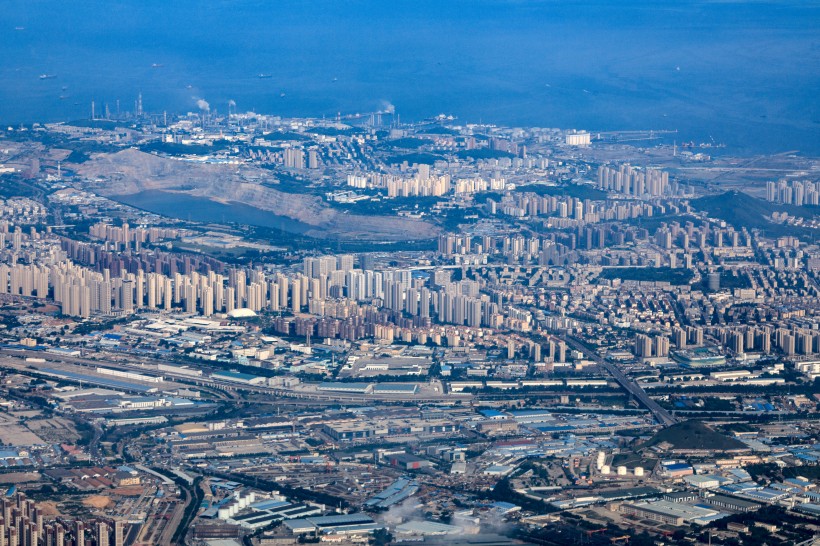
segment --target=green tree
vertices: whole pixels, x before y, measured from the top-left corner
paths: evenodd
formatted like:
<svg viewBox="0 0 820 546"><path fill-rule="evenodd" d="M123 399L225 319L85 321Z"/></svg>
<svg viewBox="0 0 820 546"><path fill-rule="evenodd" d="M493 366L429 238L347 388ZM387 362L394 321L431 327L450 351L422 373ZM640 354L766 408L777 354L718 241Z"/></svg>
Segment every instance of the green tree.
<svg viewBox="0 0 820 546"><path fill-rule="evenodd" d="M385 546L393 541L393 537L391 533L386 529L376 529L372 535L372 542L373 546Z"/></svg>

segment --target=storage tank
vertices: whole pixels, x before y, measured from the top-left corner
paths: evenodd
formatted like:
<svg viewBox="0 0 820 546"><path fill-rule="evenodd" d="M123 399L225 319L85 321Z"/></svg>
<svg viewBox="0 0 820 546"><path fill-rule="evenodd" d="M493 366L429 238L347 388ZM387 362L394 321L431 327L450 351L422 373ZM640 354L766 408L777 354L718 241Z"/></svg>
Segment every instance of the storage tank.
<svg viewBox="0 0 820 546"><path fill-rule="evenodd" d="M622 476L628 475L627 474L627 467L622 465L617 467L617 475Z"/></svg>
<svg viewBox="0 0 820 546"><path fill-rule="evenodd" d="M639 466L634 468L634 474L636 477L640 477L644 476L644 468Z"/></svg>
<svg viewBox="0 0 820 546"><path fill-rule="evenodd" d="M601 473L604 475L609 475L611 472L611 467L608 465L603 465L601 468Z"/></svg>
<svg viewBox="0 0 820 546"><path fill-rule="evenodd" d="M601 470L605 464L606 456L605 452L601 451L597 452L596 467L599 470Z"/></svg>

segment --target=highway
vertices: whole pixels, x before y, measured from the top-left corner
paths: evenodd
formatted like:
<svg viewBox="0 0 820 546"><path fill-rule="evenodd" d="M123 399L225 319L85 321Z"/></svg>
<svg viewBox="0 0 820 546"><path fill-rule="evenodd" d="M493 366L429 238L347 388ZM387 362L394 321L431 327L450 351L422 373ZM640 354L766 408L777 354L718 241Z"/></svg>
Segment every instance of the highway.
<svg viewBox="0 0 820 546"><path fill-rule="evenodd" d="M649 410L660 424L664 426L668 426L679 422L669 412L648 396L646 392L635 382L625 375L618 367L611 363L606 361L597 354L586 347L574 338L566 337L564 339L568 345L581 352L587 357L606 369L615 379L621 386L625 390L633 396L638 402Z"/></svg>

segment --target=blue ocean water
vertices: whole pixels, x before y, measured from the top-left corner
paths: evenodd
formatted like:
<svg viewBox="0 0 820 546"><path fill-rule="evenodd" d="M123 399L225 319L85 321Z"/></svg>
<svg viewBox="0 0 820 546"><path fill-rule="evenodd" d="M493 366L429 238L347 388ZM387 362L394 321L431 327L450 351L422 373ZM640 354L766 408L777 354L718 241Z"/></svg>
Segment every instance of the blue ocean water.
<svg viewBox="0 0 820 546"><path fill-rule="evenodd" d="M98 111L132 110L139 91L146 111L194 111L200 98L222 112L233 99L239 112L249 110L282 115L316 116L375 111L393 104L403 121L444 113L456 115L460 121L600 130L629 129L679 129L678 140L722 142L734 149L752 153L794 150L820 155L820 3L813 1L680 1L436 0L234 1L84 0L80 2L5 0L0 15L0 122L58 121L88 117L93 99Z"/></svg>

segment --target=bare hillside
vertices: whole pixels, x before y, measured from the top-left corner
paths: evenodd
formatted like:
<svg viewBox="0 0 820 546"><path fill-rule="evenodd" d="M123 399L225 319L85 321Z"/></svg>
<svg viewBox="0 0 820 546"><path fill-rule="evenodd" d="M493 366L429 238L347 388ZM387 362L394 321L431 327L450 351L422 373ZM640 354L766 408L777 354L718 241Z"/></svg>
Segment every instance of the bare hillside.
<svg viewBox="0 0 820 546"><path fill-rule="evenodd" d="M222 202L239 202L281 216L288 217L315 227L306 234L316 237L397 241L430 238L437 236L438 228L429 222L392 216L370 216L346 214L329 207L318 197L312 195L287 193L265 186L261 182L276 180L271 174L261 169L243 165L206 164L161 157L128 148L115 154L103 154L77 166L77 172L88 180L89 189L107 197L129 195L151 190L181 193Z"/></svg>

